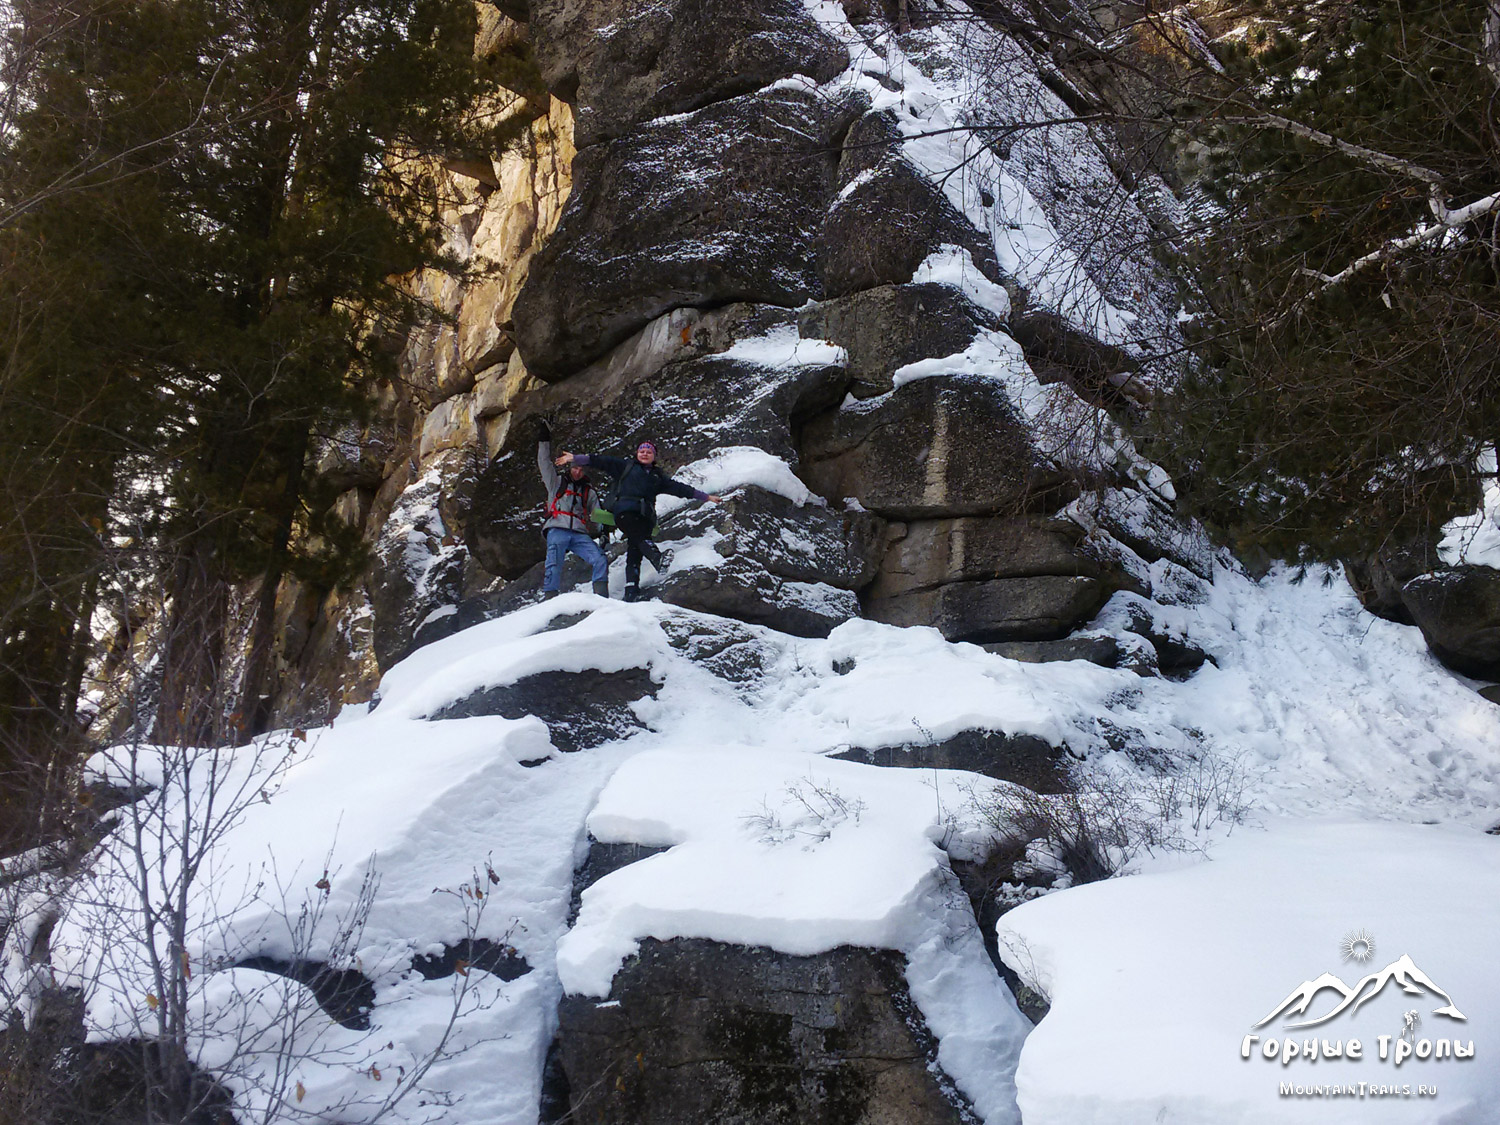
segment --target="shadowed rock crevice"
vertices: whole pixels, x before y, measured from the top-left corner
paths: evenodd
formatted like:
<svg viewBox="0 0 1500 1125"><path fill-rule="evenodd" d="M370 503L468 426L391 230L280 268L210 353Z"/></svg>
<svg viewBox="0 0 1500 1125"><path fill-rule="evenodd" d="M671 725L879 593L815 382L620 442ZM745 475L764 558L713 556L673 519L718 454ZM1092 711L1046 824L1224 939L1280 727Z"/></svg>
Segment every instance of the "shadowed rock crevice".
<svg viewBox="0 0 1500 1125"><path fill-rule="evenodd" d="M531 966L512 946L482 938L466 938L455 944L445 945L440 953L412 958L412 968L426 980L436 980L475 970L487 972L505 981L515 980L531 971Z"/></svg>
<svg viewBox="0 0 1500 1125"><path fill-rule="evenodd" d="M629 843L604 843L590 836L589 847L584 864L575 870L570 905L569 924L576 922L581 903L582 892L612 872L649 857L668 850L665 846L652 846Z"/></svg>
<svg viewBox="0 0 1500 1125"><path fill-rule="evenodd" d="M369 978L356 969L334 969L321 962L305 961L290 961L258 955L235 963L234 967L257 970L288 978L308 987L319 1006L330 1018L344 1027L357 1030L367 1030L370 1026L369 1014L375 1003L375 985Z"/></svg>
<svg viewBox="0 0 1500 1125"><path fill-rule="evenodd" d="M1018 875L1014 870L1016 863L1024 858L1026 847L1021 842L996 848L984 861L975 862L950 859L950 865L971 905L986 951L998 973L1005 982L1023 1015L1035 1025L1046 1016L1050 1006L1045 998L1026 986L999 954L997 924L1004 914L1022 901L1022 894L1006 893L1008 888L1045 888L1051 879Z"/></svg>

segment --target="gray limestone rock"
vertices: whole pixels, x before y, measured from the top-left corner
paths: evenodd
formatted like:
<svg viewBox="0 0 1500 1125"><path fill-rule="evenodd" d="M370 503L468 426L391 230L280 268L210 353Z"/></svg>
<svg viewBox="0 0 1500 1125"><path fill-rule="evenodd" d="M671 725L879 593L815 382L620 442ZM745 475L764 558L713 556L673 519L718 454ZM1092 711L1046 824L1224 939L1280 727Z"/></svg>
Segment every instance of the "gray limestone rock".
<svg viewBox="0 0 1500 1125"><path fill-rule="evenodd" d="M876 620L900 626L935 625L948 640L980 642L1059 639L1094 616L1108 590L1100 580L1087 577L1043 576L974 581L961 581L883 599L870 599L866 615Z"/></svg>
<svg viewBox="0 0 1500 1125"><path fill-rule="evenodd" d="M868 513L841 511L814 503L800 504L754 484L736 490L722 504L688 508L663 521L660 543L709 536L716 554L726 559L751 559L779 578L809 583L826 583L845 590L858 590L874 579L881 548L881 521Z"/></svg>
<svg viewBox="0 0 1500 1125"><path fill-rule="evenodd" d="M1083 530L1071 521L1042 517L962 517L953 519L925 520L891 525L890 542L870 594L873 599L887 598L956 581L1049 576L1101 577L1102 570L1098 562L1082 552Z"/></svg>
<svg viewBox="0 0 1500 1125"><path fill-rule="evenodd" d="M999 330L1001 323L993 313L974 304L960 291L948 285L927 283L881 286L807 306L797 312L802 336L826 339L846 349L849 373L854 379L851 391L857 398L866 398L892 391L892 374L902 366L925 359L948 357L962 353L982 330Z"/></svg>
<svg viewBox="0 0 1500 1125"><path fill-rule="evenodd" d="M777 87L714 104L685 117L650 122L617 139L581 150L573 166L574 186L558 228L534 259L513 311L518 348L529 372L549 382L576 372L657 317L675 308L752 301L793 307L823 295L817 263L824 216L833 194L836 141L858 106L858 98L840 102L800 87Z"/></svg>
<svg viewBox="0 0 1500 1125"><path fill-rule="evenodd" d="M661 541L680 550L683 542L709 548L724 562L672 570L655 592L668 603L765 625L799 636L825 636L834 626L859 614L859 603L854 591L868 584L874 575L880 547L881 521L867 513L839 511L811 503L802 505L757 486L749 486L734 493L722 504L693 507L664 521Z"/></svg>
<svg viewBox="0 0 1500 1125"><path fill-rule="evenodd" d="M1033 735L1012 735L986 730L969 730L939 742L870 748L856 748L833 755L837 758L885 767L954 769L972 772L1021 785L1038 793L1052 794L1070 791L1067 751Z"/></svg>
<svg viewBox="0 0 1500 1125"><path fill-rule="evenodd" d="M838 625L859 615L859 602L855 593L824 584L807 583L774 575L753 559L740 557L717 567L691 567L669 573L662 583L649 591L667 603L767 626L795 636L824 637Z"/></svg>
<svg viewBox="0 0 1500 1125"><path fill-rule="evenodd" d="M1432 542L1420 541L1391 545L1362 560L1350 560L1345 563L1345 573L1362 604L1373 614L1403 624L1416 624L1404 600L1403 587L1416 577L1445 567Z"/></svg>
<svg viewBox="0 0 1500 1125"><path fill-rule="evenodd" d="M645 4L635 0L531 0L531 36L545 84L576 109L575 143L580 150L622 134L650 119L684 113L760 89L782 78L803 74L821 83L843 71L849 63L847 50L819 27L800 0L668 0Z"/></svg>
<svg viewBox="0 0 1500 1125"><path fill-rule="evenodd" d="M853 403L809 421L802 434L806 477L813 489L833 502L852 497L867 509L892 518L912 519L1000 513L1015 514L1030 508L1055 506L1066 476L1039 453L1026 426L998 381L968 376L947 376L914 380L877 399Z"/></svg>
<svg viewBox="0 0 1500 1125"><path fill-rule="evenodd" d="M681 614L667 616L662 621L662 628L673 648L721 680L744 693L753 694L760 686L767 670L786 649L785 640L744 624L726 620L714 620L695 615Z"/></svg>
<svg viewBox="0 0 1500 1125"><path fill-rule="evenodd" d="M1403 600L1423 634L1433 654L1447 666L1464 674L1485 679L1500 678L1500 570L1483 566L1465 565L1413 578L1402 587Z"/></svg>
<svg viewBox="0 0 1500 1125"><path fill-rule="evenodd" d="M1120 591L1115 594L1097 617L1096 624L1099 628L1113 631L1124 639L1139 638L1146 652L1132 651L1125 665L1143 675L1159 674L1170 679L1186 679L1208 662L1217 666L1217 661L1156 603L1132 592Z"/></svg>
<svg viewBox="0 0 1500 1125"><path fill-rule="evenodd" d="M1129 412L1141 409L1149 398L1148 389L1133 377L1141 364L1121 348L1107 344L1085 333L1055 312L1041 307L1028 307L1013 319L1012 332L1040 381L1045 384L1063 380L1081 397L1099 406L1122 409Z"/></svg>
<svg viewBox="0 0 1500 1125"><path fill-rule="evenodd" d="M654 698L659 688L646 668L607 672L591 669L576 672L550 671L525 677L512 684L486 688L426 716L433 721L495 714L514 719L530 715L540 718L547 726L554 745L561 751L585 749L624 737L645 727L631 705L644 698Z"/></svg>
<svg viewBox="0 0 1500 1125"><path fill-rule="evenodd" d="M905 160L890 160L865 172L841 190L829 211L822 228L822 280L824 293L836 297L879 286L909 282L920 263L942 245L959 245L968 250L980 271L993 282L1001 278L993 249L977 236L974 226L957 211L935 183Z"/></svg>
<svg viewBox="0 0 1500 1125"><path fill-rule="evenodd" d="M979 1121L935 1061L935 1042L909 999L900 953L843 947L809 958L697 939L647 940L616 976L608 1002L577 996L565 997L560 1007L560 1055L572 1094L572 1119L612 1125L956 1125Z"/></svg>
<svg viewBox="0 0 1500 1125"><path fill-rule="evenodd" d="M1097 525L1149 563L1165 558L1186 569L1205 581L1213 580L1213 546L1200 526L1173 514L1162 501L1142 490L1112 488L1085 495L1079 502L1083 518Z"/></svg>

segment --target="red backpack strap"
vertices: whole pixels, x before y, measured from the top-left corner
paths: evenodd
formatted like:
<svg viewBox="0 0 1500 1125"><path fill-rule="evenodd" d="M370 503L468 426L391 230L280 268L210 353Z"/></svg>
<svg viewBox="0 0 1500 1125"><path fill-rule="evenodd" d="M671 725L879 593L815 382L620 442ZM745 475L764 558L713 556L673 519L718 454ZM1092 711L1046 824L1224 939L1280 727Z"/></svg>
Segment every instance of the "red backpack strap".
<svg viewBox="0 0 1500 1125"><path fill-rule="evenodd" d="M576 488L571 480L565 480L562 487L554 495L549 503L548 514L549 519L562 517L579 522L587 527L587 513L590 509L587 497L592 490L591 485L585 482L581 490ZM585 513L585 517L580 517L574 512L565 512L560 509L560 501L572 491Z"/></svg>

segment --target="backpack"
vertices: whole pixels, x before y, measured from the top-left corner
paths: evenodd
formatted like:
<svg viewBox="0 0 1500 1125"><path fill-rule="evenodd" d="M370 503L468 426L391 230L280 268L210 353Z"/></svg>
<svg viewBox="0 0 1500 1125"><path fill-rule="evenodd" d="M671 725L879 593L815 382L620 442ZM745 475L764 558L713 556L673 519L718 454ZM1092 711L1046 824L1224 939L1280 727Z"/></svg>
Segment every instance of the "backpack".
<svg viewBox="0 0 1500 1125"><path fill-rule="evenodd" d="M602 494L596 493L597 498L595 507L589 516L593 523L602 527L608 532L616 526L616 521L612 509L618 498L619 478L609 477L609 482Z"/></svg>
<svg viewBox="0 0 1500 1125"><path fill-rule="evenodd" d="M563 514L559 509L560 501L574 485L581 485L586 492L597 492L591 480L586 477L580 481L574 482L569 475L564 474L556 491L550 499L546 511L547 518L551 519ZM584 518L583 534L592 536L597 533L595 525L599 523L597 507ZM610 524L614 524L611 516Z"/></svg>

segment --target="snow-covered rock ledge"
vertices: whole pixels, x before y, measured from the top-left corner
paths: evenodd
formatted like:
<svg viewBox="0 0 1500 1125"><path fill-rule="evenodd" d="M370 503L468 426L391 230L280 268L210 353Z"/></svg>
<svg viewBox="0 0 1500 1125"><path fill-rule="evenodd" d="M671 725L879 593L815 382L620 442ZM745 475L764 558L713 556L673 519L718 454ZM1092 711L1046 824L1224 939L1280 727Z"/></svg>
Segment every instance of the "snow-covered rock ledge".
<svg viewBox="0 0 1500 1125"><path fill-rule="evenodd" d="M1451 826L1320 820L1272 822L1265 830L1238 833L1215 848L1212 861L1080 887L1022 905L1000 920L1000 947L1007 962L1051 1003L1051 1011L1026 1040L1017 1075L1020 1108L1026 1125L1130 1125L1161 1122L1231 1125L1256 1122L1493 1122L1500 1090L1500 965L1494 956L1500 925L1500 837Z"/></svg>

